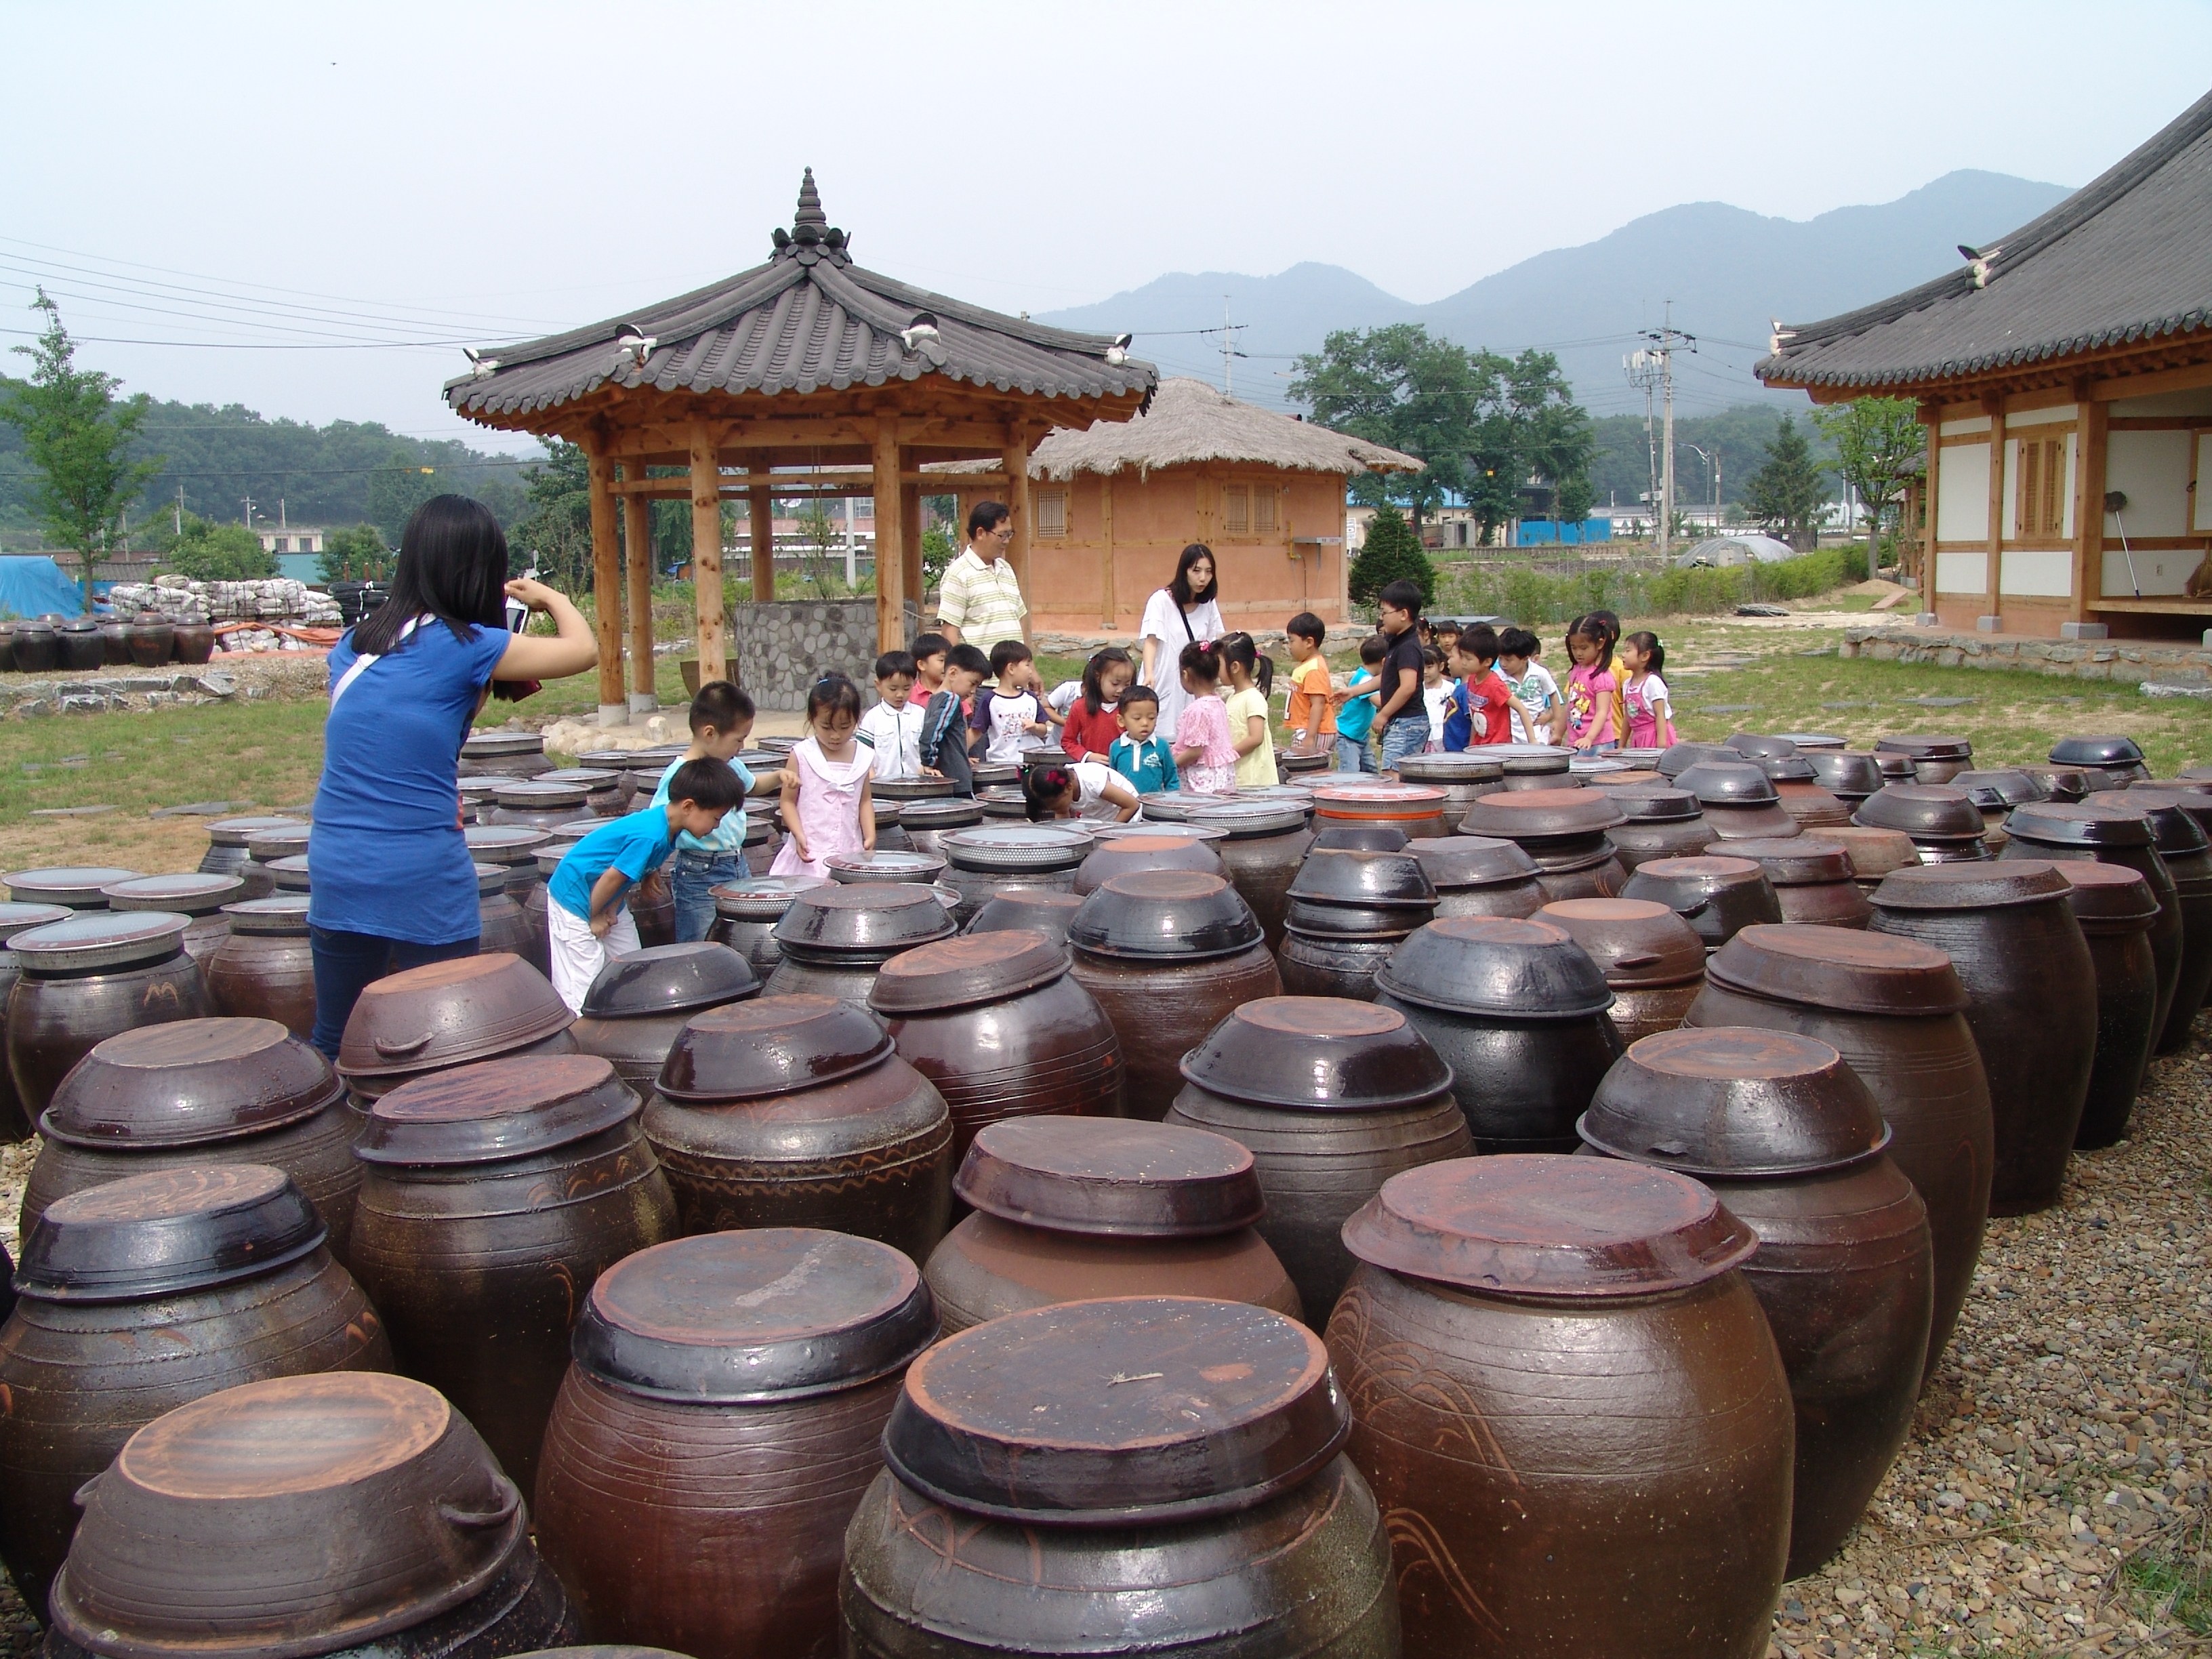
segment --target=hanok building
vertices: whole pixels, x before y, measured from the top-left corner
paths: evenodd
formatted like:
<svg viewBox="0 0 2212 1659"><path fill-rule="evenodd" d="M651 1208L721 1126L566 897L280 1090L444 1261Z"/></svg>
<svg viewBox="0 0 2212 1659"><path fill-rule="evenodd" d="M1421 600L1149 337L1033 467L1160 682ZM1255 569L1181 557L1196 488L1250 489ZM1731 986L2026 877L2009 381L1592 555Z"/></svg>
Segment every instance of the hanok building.
<svg viewBox="0 0 2212 1659"><path fill-rule="evenodd" d="M1774 351L1755 370L1770 387L1802 387L1820 404L1879 395L1917 399L1930 437L1926 489L1931 521L1933 611L1944 626L2051 637L2192 635L2212 622L2212 584L2198 575L2212 542L2212 505L2198 481L2212 472L2212 95L2208 95L2119 164L2041 217L1967 257L1962 270L1856 313L1777 331Z"/></svg>

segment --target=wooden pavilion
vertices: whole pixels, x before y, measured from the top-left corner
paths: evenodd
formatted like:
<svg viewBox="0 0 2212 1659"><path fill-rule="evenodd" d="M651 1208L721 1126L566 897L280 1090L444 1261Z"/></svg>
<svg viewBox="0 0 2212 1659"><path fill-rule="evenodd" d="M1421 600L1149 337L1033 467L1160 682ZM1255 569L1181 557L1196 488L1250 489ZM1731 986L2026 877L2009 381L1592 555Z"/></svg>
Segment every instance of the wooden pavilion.
<svg viewBox="0 0 2212 1659"><path fill-rule="evenodd" d="M728 672L721 577L721 501L743 497L751 514L754 593L773 598L773 498L872 496L875 514L878 649L903 645L907 604L921 594L920 496L926 462L981 459L996 468L967 482L1004 492L1018 532L1007 556L1028 589L1030 446L1048 430L1123 418L1144 408L1158 379L1153 366L1127 356L1127 341L1036 325L907 285L854 264L849 236L829 224L808 169L791 230L775 229L769 261L706 289L562 334L478 355L473 373L448 383L444 394L456 412L488 426L560 438L583 447L589 459L602 724L623 724L631 708L653 706L649 500L684 499L691 502L698 654L702 678ZM625 587L632 690L623 690ZM649 476L653 468L683 468L683 477Z"/></svg>
<svg viewBox="0 0 2212 1659"><path fill-rule="evenodd" d="M1822 404L1875 395L1917 399L1929 442L1924 488L1933 557L1925 561L1924 589L1943 625L2051 637L2192 635L2212 623L2212 587L2199 573L2212 546L2212 502L2199 482L2212 475L2212 95L2206 96L2123 161L2048 213L1987 248L1967 250L1961 270L1845 316L1777 331L1773 351L1755 370L1770 387L1801 387Z"/></svg>

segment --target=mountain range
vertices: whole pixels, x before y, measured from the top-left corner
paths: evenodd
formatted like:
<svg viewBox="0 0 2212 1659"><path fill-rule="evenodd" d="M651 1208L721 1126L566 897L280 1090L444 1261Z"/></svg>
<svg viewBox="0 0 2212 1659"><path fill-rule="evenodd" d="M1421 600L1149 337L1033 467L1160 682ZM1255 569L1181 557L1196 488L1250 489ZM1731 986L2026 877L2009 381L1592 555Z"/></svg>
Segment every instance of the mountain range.
<svg viewBox="0 0 2212 1659"><path fill-rule="evenodd" d="M1307 261L1267 277L1220 272L1174 273L1096 303L1042 314L1037 320L1073 329L1136 334L1133 349L1170 374L1193 374L1221 383L1224 312L1239 328L1232 387L1241 398L1283 408L1296 355L1319 350L1328 331L1413 321L1468 347L1515 353L1534 345L1554 351L1582 402L1595 414L1643 411L1642 396L1626 385L1620 360L1670 313L1674 326L1698 337L1698 351L1677 355L1677 410L1707 411L1769 398L1749 370L1766 353L1771 319L1805 323L1839 313L1932 278L1959 264L1957 244L1984 245L2033 218L2070 194L2069 188L1984 171L1958 170L1887 204L1840 208L1803 222L1763 216L1721 203L1686 203L1638 218L1593 242L1534 255L1430 305L1413 305L1344 267Z"/></svg>

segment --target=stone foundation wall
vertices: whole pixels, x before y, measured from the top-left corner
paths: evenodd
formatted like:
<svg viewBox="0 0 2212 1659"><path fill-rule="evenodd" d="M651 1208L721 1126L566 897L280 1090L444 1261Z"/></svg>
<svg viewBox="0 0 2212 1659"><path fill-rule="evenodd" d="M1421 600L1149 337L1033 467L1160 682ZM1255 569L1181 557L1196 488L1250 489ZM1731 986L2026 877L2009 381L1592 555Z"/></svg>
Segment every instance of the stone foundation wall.
<svg viewBox="0 0 2212 1659"><path fill-rule="evenodd" d="M2142 685L2154 696L2170 688L2172 694L2212 695L2212 647L2178 641L1993 639L1985 635L1927 628L1854 626L1844 629L1839 656L1913 664L2008 670Z"/></svg>
<svg viewBox="0 0 2212 1659"><path fill-rule="evenodd" d="M739 683L763 709L803 710L811 688L824 673L844 672L862 690L864 705L872 700L872 666L877 655L877 605L872 598L830 601L740 602L732 608L730 646ZM909 640L921 631L919 607L907 604L905 636Z"/></svg>

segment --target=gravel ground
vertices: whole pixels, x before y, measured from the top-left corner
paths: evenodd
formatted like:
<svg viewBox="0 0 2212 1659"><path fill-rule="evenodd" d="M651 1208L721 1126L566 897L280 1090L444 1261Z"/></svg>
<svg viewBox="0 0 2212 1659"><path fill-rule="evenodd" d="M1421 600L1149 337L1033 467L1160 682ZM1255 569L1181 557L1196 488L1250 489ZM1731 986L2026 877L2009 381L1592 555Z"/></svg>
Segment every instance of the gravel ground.
<svg viewBox="0 0 2212 1659"><path fill-rule="evenodd" d="M2153 1067L2130 1141L2076 1158L2062 1207L2039 1216L1995 1221L1953 1348L1923 1405L1912 1438L1843 1553L1827 1571L1786 1587L1770 1656L2034 1656L2212 1651L2212 1586L2208 1586L2208 1451L2212 1451L2212 1328L2207 1325L2208 1197L2212 1197L2212 1054L2198 1045ZM30 1149L0 1147L0 1234L10 1249ZM0 1659L32 1652L39 1633L10 1589L0 1584Z"/></svg>

